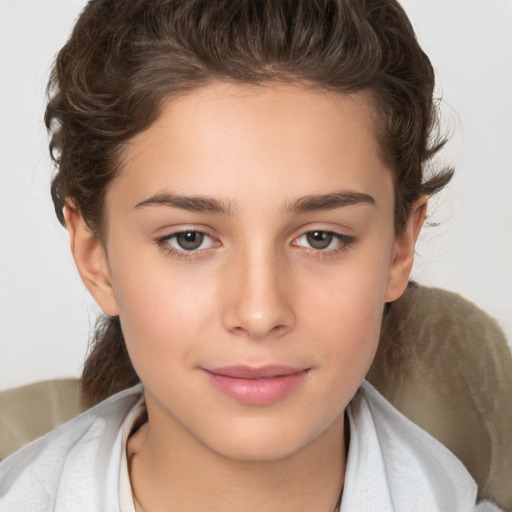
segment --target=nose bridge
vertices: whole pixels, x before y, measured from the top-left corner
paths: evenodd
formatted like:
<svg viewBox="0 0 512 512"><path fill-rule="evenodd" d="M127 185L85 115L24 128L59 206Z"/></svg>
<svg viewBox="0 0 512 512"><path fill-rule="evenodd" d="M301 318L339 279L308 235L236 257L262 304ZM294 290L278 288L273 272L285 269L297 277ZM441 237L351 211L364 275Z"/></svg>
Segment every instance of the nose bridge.
<svg viewBox="0 0 512 512"><path fill-rule="evenodd" d="M270 335L275 336L282 334L291 328L294 321L293 309L289 299L287 273L285 260L270 243L252 243L240 248L235 257L231 267L232 274L230 299L226 307L224 318L225 326L228 330L239 334L244 333L254 339L260 339Z"/></svg>

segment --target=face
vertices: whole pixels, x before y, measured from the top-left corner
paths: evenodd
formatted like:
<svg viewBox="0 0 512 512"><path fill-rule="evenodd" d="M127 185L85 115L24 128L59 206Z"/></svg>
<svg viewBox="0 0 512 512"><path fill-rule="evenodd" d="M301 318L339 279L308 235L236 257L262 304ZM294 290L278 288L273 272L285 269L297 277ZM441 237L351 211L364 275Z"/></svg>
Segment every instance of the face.
<svg viewBox="0 0 512 512"><path fill-rule="evenodd" d="M398 238L393 229L394 194L392 176L381 157L374 130L373 112L365 96L328 93L295 85L238 86L216 83L167 102L158 121L126 145L120 175L110 184L106 198L107 229L104 246L91 240L89 251L82 258L79 241L74 253L84 280L106 314L119 314L131 360L145 387L150 423L180 433L215 453L244 460L273 460L291 455L328 436L340 436L344 409L366 374L376 351L384 302L396 299L407 283L418 219Z"/></svg>

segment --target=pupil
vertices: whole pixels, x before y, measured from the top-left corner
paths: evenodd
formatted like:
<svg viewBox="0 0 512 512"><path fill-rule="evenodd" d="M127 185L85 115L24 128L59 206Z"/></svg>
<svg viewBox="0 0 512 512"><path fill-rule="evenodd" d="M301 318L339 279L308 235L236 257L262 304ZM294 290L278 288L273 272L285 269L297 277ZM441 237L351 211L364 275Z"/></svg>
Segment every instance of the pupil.
<svg viewBox="0 0 512 512"><path fill-rule="evenodd" d="M328 232L320 231L314 231L307 234L308 243L315 249L324 249L328 247L331 243L333 238L333 234Z"/></svg>
<svg viewBox="0 0 512 512"><path fill-rule="evenodd" d="M203 242L204 236L202 233L194 232L184 232L177 235L177 242L180 247L185 250L193 250L199 248Z"/></svg>

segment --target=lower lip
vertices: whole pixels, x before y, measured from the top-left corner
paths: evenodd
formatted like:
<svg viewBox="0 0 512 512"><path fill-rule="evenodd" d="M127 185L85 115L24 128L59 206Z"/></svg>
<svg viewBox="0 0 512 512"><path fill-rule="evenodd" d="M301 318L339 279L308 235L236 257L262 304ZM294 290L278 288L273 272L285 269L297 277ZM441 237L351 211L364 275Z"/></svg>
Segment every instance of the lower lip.
<svg viewBox="0 0 512 512"><path fill-rule="evenodd" d="M294 390L304 381L310 371L308 370L293 374L259 379L236 378L216 374L206 371L205 372L213 386L229 397L243 403L255 405L268 405L280 401L290 394Z"/></svg>

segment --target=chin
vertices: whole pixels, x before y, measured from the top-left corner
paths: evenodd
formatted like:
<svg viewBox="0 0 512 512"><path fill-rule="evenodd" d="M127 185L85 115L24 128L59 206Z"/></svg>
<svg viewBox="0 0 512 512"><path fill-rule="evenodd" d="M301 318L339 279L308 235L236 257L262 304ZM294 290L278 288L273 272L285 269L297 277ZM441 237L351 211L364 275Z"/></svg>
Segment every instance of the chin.
<svg viewBox="0 0 512 512"><path fill-rule="evenodd" d="M342 421L336 421L343 416L343 412L327 425L316 418L316 422L312 423L310 417L300 417L296 415L291 415L287 418L244 418L235 425L230 426L226 424L221 431L224 435L215 437L208 442L202 441L212 451L228 459L243 462L269 462L280 461L306 451L321 441L327 432L334 430L336 437L342 438Z"/></svg>

